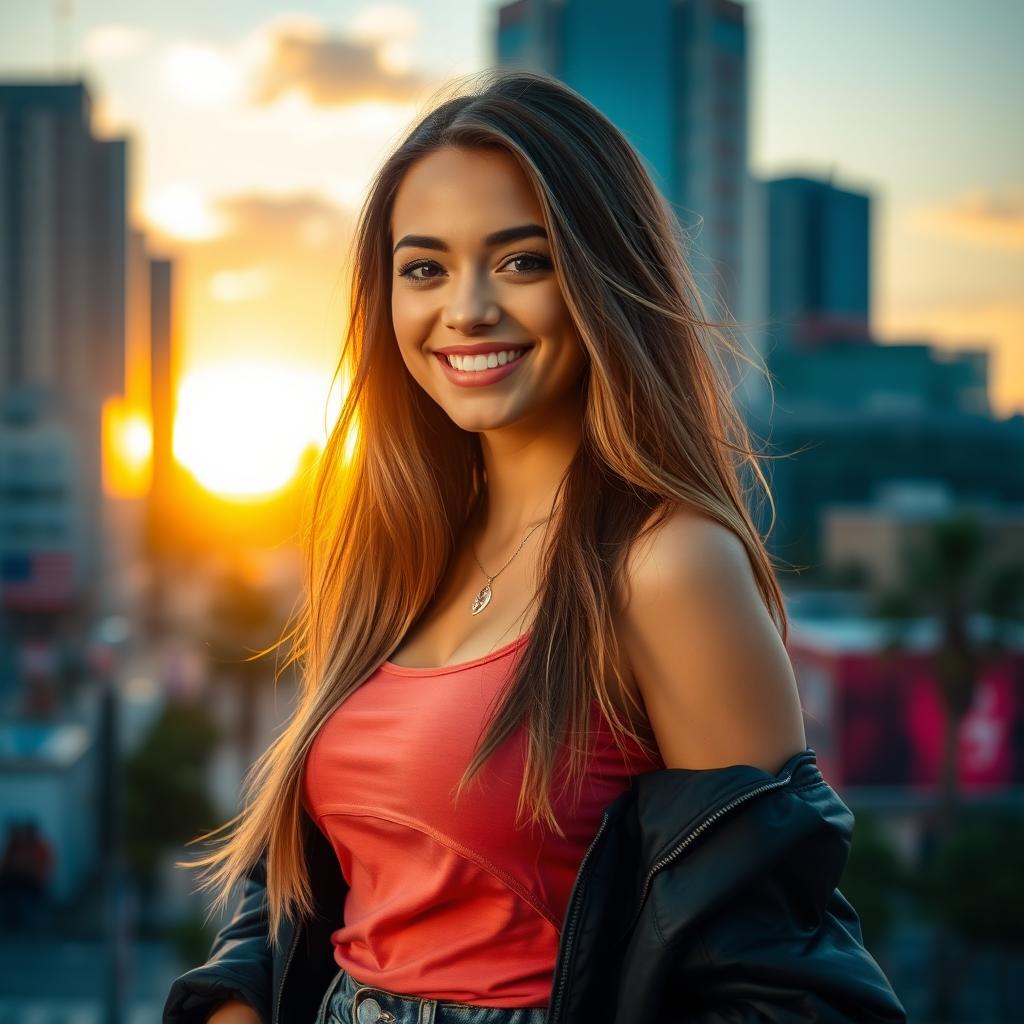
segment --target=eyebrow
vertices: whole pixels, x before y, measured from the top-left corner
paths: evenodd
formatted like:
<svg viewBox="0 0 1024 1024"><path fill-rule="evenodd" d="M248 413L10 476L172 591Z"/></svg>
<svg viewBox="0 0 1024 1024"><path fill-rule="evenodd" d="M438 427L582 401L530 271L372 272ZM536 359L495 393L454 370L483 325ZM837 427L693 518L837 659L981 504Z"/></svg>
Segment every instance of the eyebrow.
<svg viewBox="0 0 1024 1024"><path fill-rule="evenodd" d="M542 225L531 223L498 230L486 236L483 241L485 247L495 246L530 237L539 237L547 239L547 232ZM417 235L410 234L402 237L394 247L393 254L404 246L433 249L444 252L450 251L448 245L442 240L433 236Z"/></svg>

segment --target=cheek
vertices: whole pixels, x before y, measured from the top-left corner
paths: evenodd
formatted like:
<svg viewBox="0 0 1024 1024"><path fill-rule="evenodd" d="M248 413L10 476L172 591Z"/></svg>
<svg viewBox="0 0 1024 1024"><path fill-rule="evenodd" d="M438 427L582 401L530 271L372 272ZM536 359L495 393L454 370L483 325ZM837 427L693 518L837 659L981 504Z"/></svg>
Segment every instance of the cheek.
<svg viewBox="0 0 1024 1024"><path fill-rule="evenodd" d="M571 375L584 358L573 320L560 289L554 286L550 289L538 290L538 294L533 298L527 315L531 319L526 324L531 334L546 339L552 347L551 354L558 367Z"/></svg>
<svg viewBox="0 0 1024 1024"><path fill-rule="evenodd" d="M418 326L423 320L422 315L417 313L416 304L409 301L408 297L395 294L392 299L391 309L393 326L397 340L403 349L414 341Z"/></svg>
<svg viewBox="0 0 1024 1024"><path fill-rule="evenodd" d="M571 318L561 292L553 280L550 285L522 288L523 296L510 299L507 307L515 310L515 315L531 334L541 337L557 338L571 327Z"/></svg>

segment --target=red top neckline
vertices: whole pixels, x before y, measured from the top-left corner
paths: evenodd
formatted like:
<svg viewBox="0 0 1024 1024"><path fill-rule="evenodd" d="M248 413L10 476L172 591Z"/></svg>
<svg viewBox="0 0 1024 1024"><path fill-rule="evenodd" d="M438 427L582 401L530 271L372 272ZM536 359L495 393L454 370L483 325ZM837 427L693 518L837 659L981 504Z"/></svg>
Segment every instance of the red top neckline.
<svg viewBox="0 0 1024 1024"><path fill-rule="evenodd" d="M401 666L389 660L382 661L379 669L390 674L416 676L437 675L457 672L489 662L509 653L526 642L532 632L532 628L521 634L513 640L497 648L491 652L474 659L441 666Z"/></svg>

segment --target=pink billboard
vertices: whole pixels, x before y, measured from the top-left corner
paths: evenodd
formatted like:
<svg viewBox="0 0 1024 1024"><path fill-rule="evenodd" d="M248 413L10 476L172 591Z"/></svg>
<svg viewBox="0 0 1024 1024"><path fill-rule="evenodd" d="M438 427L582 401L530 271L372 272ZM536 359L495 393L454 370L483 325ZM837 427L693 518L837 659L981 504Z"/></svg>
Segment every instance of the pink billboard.
<svg viewBox="0 0 1024 1024"><path fill-rule="evenodd" d="M942 773L946 712L929 653L828 652L791 642L790 651L799 684L808 745L815 749L823 772L834 785L932 787L938 784ZM980 793L1024 782L1024 657L1012 652L986 662L979 673L969 709L961 722L957 737L958 781L961 790Z"/></svg>

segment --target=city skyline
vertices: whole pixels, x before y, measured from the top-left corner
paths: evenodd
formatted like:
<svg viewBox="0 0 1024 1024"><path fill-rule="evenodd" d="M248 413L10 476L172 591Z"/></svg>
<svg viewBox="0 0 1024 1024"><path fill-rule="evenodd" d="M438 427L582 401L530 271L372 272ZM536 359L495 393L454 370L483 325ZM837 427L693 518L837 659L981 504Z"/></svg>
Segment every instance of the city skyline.
<svg viewBox="0 0 1024 1024"><path fill-rule="evenodd" d="M291 368L293 389L321 426L326 386L345 326L343 271L349 233L369 176L390 145L446 81L490 65L498 4L466 2L418 5L309 2L292 13L260 0L239 11L192 3L142 11L117 0L72 5L61 28L49 7L0 11L0 77L85 76L100 137L130 136L131 220L146 232L155 255L173 256L181 270L180 334L184 374L219 373L239 364ZM1024 410L1024 305L1019 286L1024 266L1024 190L1018 177L1022 142L1010 129L1010 98L1021 75L1012 62L1013 25L1024 26L1021 8L993 1L970 10L951 4L858 5L746 2L750 44L750 168L758 178L805 173L872 195L872 323L880 341L931 341L944 348L986 347L992 351L992 403L997 416Z"/></svg>

